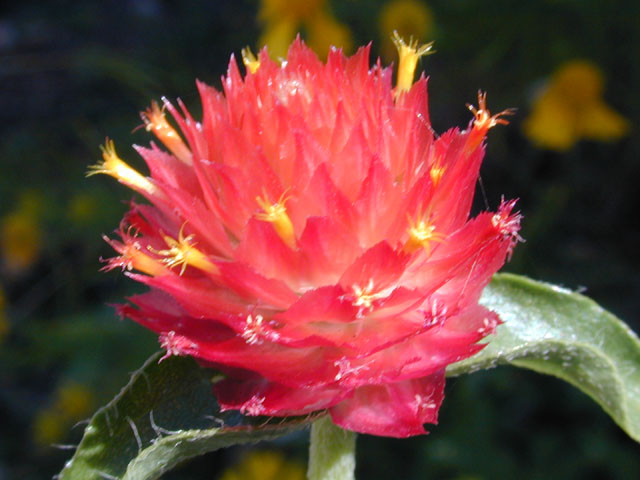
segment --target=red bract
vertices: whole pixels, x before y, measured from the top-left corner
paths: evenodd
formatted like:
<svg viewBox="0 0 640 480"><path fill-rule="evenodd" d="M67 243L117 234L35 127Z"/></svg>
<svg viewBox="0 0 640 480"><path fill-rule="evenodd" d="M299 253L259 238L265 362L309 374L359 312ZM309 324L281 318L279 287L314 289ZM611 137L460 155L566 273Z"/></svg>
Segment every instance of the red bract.
<svg viewBox="0 0 640 480"><path fill-rule="evenodd" d="M232 56L221 92L198 81L202 105L202 121L196 121L179 101L177 109L166 100L162 111L156 104L142 115L148 130L153 131L169 152L154 145L135 148L149 166L150 175L145 178L119 159L111 142L104 147L104 161L93 170L112 175L144 196L152 205L133 204L120 229L120 240L107 240L121 256L109 260L107 268L122 267L130 277L149 286L150 292L132 297L121 313L156 332L168 355L189 355L227 374L214 388L222 409L236 409L247 415L290 416L328 409L335 423L352 431L398 437L424 433L423 423L435 423L443 395L445 367L484 348L478 341L493 332L500 319L478 303L479 295L517 242L520 216L512 213L514 202L502 202L497 213L487 212L468 218L489 127L505 121L488 113L483 95L467 130L452 129L437 138L432 131L427 110L426 78L412 84L416 59L427 50L398 40L401 56L400 85L392 88L392 71L377 64L370 69L368 46L349 58L333 49L325 65L298 39L291 45L286 61L273 62L263 50L258 60L245 53L248 72L243 78ZM171 114L184 138L165 120L165 110Z"/></svg>

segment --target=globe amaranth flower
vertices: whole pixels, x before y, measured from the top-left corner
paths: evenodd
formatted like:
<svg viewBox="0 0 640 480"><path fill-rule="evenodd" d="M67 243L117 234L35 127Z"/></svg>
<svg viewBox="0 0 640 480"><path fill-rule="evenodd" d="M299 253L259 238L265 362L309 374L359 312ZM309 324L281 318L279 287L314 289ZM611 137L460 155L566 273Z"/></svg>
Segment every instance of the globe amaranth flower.
<svg viewBox="0 0 640 480"><path fill-rule="evenodd" d="M222 409L236 409L247 415L292 416L327 409L336 424L353 431L399 437L424 433L423 423L435 423L443 395L445 367L484 348L478 341L493 332L499 320L496 314L477 304L481 291L504 262L518 238L520 216L512 212L514 201L503 201L497 210L468 219L488 129L504 120L487 112L484 94L467 129L451 129L439 137L433 134L427 109L426 77L412 84L417 58L429 49L397 40L402 59L399 86L393 87L391 69L369 64L369 46L349 58L334 48L324 64L298 39L291 45L286 60L274 63L263 50L257 58L244 51L247 74L243 77L233 56L222 82L223 93L198 81L203 119L197 122L182 103L154 105L142 115L147 128L166 146L134 147L148 165L150 176L144 176L120 160L111 141L103 149L103 162L92 171L111 175L146 198L152 205L133 203L119 230L119 240L107 239L120 256L110 259L107 268L122 267L131 278L149 286L150 292L130 298L130 305L120 306L121 313L156 332L168 355L189 355L224 372L225 378L213 386ZM168 111L183 136L167 120Z"/></svg>

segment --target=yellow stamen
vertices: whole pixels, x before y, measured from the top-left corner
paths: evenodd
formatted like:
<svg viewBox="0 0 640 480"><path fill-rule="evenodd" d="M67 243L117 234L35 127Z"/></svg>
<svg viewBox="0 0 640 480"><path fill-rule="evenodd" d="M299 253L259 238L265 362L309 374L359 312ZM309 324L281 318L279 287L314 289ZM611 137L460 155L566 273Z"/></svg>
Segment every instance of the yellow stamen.
<svg viewBox="0 0 640 480"><path fill-rule="evenodd" d="M160 193L155 185L148 179L132 168L118 157L112 140L106 139L105 145L100 147L103 153L103 162L89 167L89 171L87 172L87 176L91 176L97 174L106 174L115 178L119 181L139 191L143 191L150 195L156 195Z"/></svg>
<svg viewBox="0 0 640 480"><path fill-rule="evenodd" d="M258 70L260 66L260 62L256 56L252 53L251 48L247 46L241 50L242 59L245 66L250 73L253 74Z"/></svg>
<svg viewBox="0 0 640 480"><path fill-rule="evenodd" d="M291 248L295 248L296 240L293 225L287 213L285 205L287 199L286 192L282 194L279 200L275 203L271 203L268 198L267 192L263 190L264 197L257 196L256 200L265 213L256 213L256 218L262 221L266 221L272 223L276 232L285 243Z"/></svg>
<svg viewBox="0 0 640 480"><path fill-rule="evenodd" d="M152 131L156 136L179 160L188 165L192 165L192 156L191 152L175 129L170 125L166 119L164 111L159 106L157 102L153 101L150 108L140 114L145 124L146 131Z"/></svg>
<svg viewBox="0 0 640 480"><path fill-rule="evenodd" d="M439 165L439 163L435 163L430 169L429 173L431 178L433 187L436 187L440 181L446 169L446 167L442 166Z"/></svg>
<svg viewBox="0 0 640 480"><path fill-rule="evenodd" d="M407 44L395 30L392 39L398 50L399 60L396 91L396 98L402 93L409 91L412 85L418 59L426 54L435 53L431 51L434 42L432 42L418 46L418 41L411 38Z"/></svg>
<svg viewBox="0 0 640 480"><path fill-rule="evenodd" d="M370 279L367 285L363 289L357 285L353 285L353 290L356 298L354 302L353 301L353 306L359 307L363 307L367 309L371 308L374 301L387 296L389 292L385 291L381 292L375 292L374 287L373 279Z"/></svg>
<svg viewBox="0 0 640 480"><path fill-rule="evenodd" d="M148 246L149 250L161 256L167 257L161 261L171 268L182 265L180 274L181 276L185 271L188 265L210 273L216 273L219 271L216 265L212 263L204 253L195 248L196 243L192 243L195 234L184 236L184 228L186 222L181 228L177 240L167 235L163 235L163 239L169 248L162 250L155 250Z"/></svg>
<svg viewBox="0 0 640 480"><path fill-rule="evenodd" d="M409 227L408 229L409 237L404 246L404 251L408 253L413 253L422 248L429 254L431 249L431 242L437 242L441 243L445 241L445 235L437 232L435 225L424 219L417 222L415 222L412 218L408 217Z"/></svg>

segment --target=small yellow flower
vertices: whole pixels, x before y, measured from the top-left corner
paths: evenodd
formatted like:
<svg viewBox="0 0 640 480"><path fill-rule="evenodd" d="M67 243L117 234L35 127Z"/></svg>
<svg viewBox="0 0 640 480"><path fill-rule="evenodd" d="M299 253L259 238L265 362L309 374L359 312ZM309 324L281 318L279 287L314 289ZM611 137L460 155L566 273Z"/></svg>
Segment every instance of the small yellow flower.
<svg viewBox="0 0 640 480"><path fill-rule="evenodd" d="M82 225L91 221L98 207L98 203L96 198L86 193L80 193L73 196L68 204L67 213L69 219L75 223Z"/></svg>
<svg viewBox="0 0 640 480"><path fill-rule="evenodd" d="M219 479L222 480L304 480L305 476L305 469L299 464L292 462L286 460L283 455L278 452L272 451L254 451L249 453L236 465L226 470Z"/></svg>
<svg viewBox="0 0 640 480"><path fill-rule="evenodd" d="M33 426L33 436L35 443L41 447L47 447L63 440L67 430L66 424L57 416L56 412L53 412L48 409L40 412L36 415Z"/></svg>
<svg viewBox="0 0 640 480"><path fill-rule="evenodd" d="M9 330L9 325L7 316L6 311L6 300L5 296L4 291L0 285L0 345Z"/></svg>
<svg viewBox="0 0 640 480"><path fill-rule="evenodd" d="M352 51L353 43L351 33L347 26L338 22L331 12L326 0L315 0L302 2L295 0L262 0L258 18L264 26L262 34L259 39L259 49L266 45L271 56L275 58L284 58L291 43L300 29L306 30L308 37L308 43L319 56L326 57L330 46L336 46L341 48L346 52Z"/></svg>
<svg viewBox="0 0 640 480"><path fill-rule="evenodd" d="M353 51L353 42L351 32L347 26L337 21L334 16L326 11L319 11L317 14L309 18L306 22L306 26L308 34L308 44L321 58L326 58L329 52L329 47L334 46L340 48L347 53Z"/></svg>
<svg viewBox="0 0 640 480"><path fill-rule="evenodd" d="M284 17L280 20L267 23L259 39L259 49L263 46L267 46L270 54L273 58L285 58L290 44L297 32L298 24L295 20Z"/></svg>
<svg viewBox="0 0 640 480"><path fill-rule="evenodd" d="M53 403L36 414L33 426L33 435L35 443L41 446L47 446L53 443L63 441L70 428L77 422L88 416L94 408L95 400L93 393L85 386L74 382L68 382L60 386L56 392Z"/></svg>
<svg viewBox="0 0 640 480"><path fill-rule="evenodd" d="M61 386L58 391L55 405L64 418L74 422L82 419L92 412L95 401L93 393L85 386L74 382L70 382Z"/></svg>
<svg viewBox="0 0 640 480"><path fill-rule="evenodd" d="M39 222L40 202L38 198L31 194L24 194L20 200L18 207L0 220L0 256L5 267L12 273L20 273L32 266L39 256L42 248L43 236Z"/></svg>
<svg viewBox="0 0 640 480"><path fill-rule="evenodd" d="M308 0L304 1L290 0L261 0L261 3L258 15L259 19L265 23L278 21L286 17L299 22L310 17L317 11L325 8L326 0Z"/></svg>
<svg viewBox="0 0 640 480"><path fill-rule="evenodd" d="M433 14L427 5L423 2L416 0L395 0L384 4L379 17L379 28L381 39L381 53L384 60L388 62L392 61L395 57L396 53L396 46L392 40L393 32L396 30L401 38L413 38L419 40L423 40L433 36L434 25Z"/></svg>
<svg viewBox="0 0 640 480"><path fill-rule="evenodd" d="M547 85L535 100L530 114L523 123L524 133L533 143L543 148L558 151L567 151L578 141L582 139L601 141L614 141L626 134L629 128L628 121L606 104L602 98L604 82L602 73L596 65L585 61L573 61L565 64L555 72Z"/></svg>
<svg viewBox="0 0 640 480"><path fill-rule="evenodd" d="M626 134L629 128L629 124L627 120L607 105L601 99L587 104L582 110L579 124L581 132L584 138L603 142L616 140Z"/></svg>

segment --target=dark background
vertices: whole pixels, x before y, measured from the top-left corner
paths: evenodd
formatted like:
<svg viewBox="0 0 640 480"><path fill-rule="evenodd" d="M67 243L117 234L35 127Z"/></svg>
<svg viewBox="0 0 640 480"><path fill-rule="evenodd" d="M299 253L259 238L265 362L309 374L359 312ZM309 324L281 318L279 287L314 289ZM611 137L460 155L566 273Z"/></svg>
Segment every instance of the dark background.
<svg viewBox="0 0 640 480"><path fill-rule="evenodd" d="M99 273L99 257L112 254L99 235L116 229L131 193L107 177L85 179L87 166L96 162L106 135L115 140L121 155L138 168L144 168L127 144L149 142L150 136L140 125L138 113L159 97L182 98L196 116L199 109L194 78L219 86L231 52L256 43L260 32L255 1L90 0L86 1L24 1L0 8L0 219L27 216L25 248L33 245L33 260L17 268L5 246L0 274L6 333L0 336L0 480L50 478L72 453L49 445L77 443L83 428L71 426L113 396L157 345L153 335L128 321L120 322L106 304L117 302L140 288L117 273ZM429 76L431 119L436 132L467 124L471 116L463 104L475 101L478 88L489 91L489 107L519 109L510 126L492 129L482 177L489 207L496 208L501 196L519 197L526 243L519 245L507 270L581 290L639 330L640 282L640 236L637 186L640 175L640 6L636 0L430 1L435 25L429 39L435 39L437 53L421 63ZM403 441L361 436L358 445L358 478L531 479L634 479L640 471L640 450L590 399L559 381L507 367L449 381L440 423L429 436ZM611 143L581 141L566 153L536 148L523 136L521 126L537 90L557 67L572 59L589 59L606 75L605 101L631 122L628 136ZM351 28L357 46L372 41L375 56L381 43L376 21L384 2L347 0L331 3L336 16ZM239 455L239 448L199 458L166 477L178 479L214 478ZM304 460L306 438L298 437L279 442L276 447Z"/></svg>

